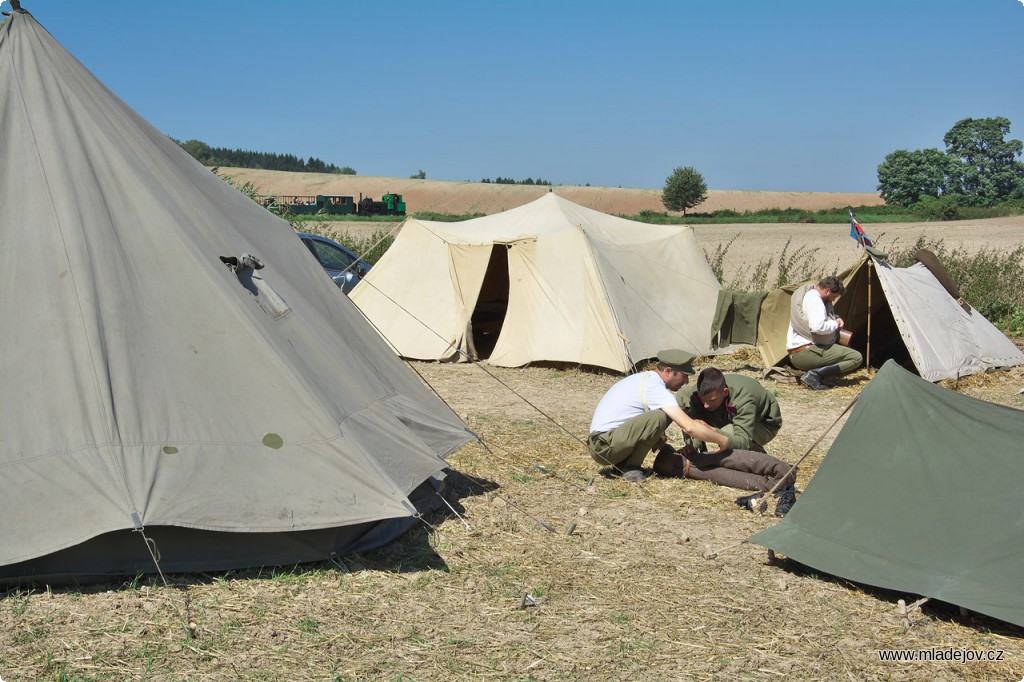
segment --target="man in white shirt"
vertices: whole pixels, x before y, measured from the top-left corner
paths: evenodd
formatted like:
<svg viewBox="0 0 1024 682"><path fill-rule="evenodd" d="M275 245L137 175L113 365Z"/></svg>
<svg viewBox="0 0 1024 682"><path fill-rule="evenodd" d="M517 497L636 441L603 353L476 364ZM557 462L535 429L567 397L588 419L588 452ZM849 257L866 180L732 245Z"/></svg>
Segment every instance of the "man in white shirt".
<svg viewBox="0 0 1024 682"><path fill-rule="evenodd" d="M805 372L799 381L813 390L827 390L830 386L824 380L854 371L861 366L864 357L856 350L837 343L839 331L844 327L844 320L834 314L833 302L845 292L845 287L839 277L827 276L815 284L809 283L800 287L795 291L791 301L791 317L787 335L787 350L790 362L795 368Z"/></svg>
<svg viewBox="0 0 1024 682"><path fill-rule="evenodd" d="M672 349L658 352L656 370L631 375L613 385L601 400L595 411L590 428L588 448L594 460L602 464L613 466L622 473L623 481L640 482L646 479L642 466L647 454L664 443L666 430L670 423L676 423L689 437L724 447L728 446L728 438L703 421L691 419L683 410L674 392L683 387L695 373L692 365L695 355L682 350Z"/></svg>

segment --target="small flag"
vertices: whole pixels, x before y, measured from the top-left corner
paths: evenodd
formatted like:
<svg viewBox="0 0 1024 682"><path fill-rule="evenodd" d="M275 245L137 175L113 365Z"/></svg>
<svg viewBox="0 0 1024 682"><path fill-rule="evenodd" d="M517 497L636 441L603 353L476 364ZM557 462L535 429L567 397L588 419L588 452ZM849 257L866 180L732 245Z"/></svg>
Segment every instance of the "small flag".
<svg viewBox="0 0 1024 682"><path fill-rule="evenodd" d="M850 211L851 226L850 231L850 237L854 239L863 246L873 246L873 242L863 229L854 216L851 208Z"/></svg>

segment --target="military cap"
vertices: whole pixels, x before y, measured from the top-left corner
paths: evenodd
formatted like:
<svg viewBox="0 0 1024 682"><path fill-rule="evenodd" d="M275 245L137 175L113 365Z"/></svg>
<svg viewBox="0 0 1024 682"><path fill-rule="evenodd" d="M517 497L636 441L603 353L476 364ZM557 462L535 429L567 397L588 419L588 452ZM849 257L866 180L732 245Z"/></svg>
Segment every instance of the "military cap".
<svg viewBox="0 0 1024 682"><path fill-rule="evenodd" d="M692 364L696 356L688 352L678 349L667 349L659 352L657 356L658 362L670 368L691 376L695 374Z"/></svg>

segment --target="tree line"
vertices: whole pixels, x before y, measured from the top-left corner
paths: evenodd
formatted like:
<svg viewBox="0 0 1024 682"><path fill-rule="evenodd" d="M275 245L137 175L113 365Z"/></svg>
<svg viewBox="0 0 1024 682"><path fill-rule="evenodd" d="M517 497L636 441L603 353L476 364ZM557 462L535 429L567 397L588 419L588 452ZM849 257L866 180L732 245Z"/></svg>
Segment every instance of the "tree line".
<svg viewBox="0 0 1024 682"><path fill-rule="evenodd" d="M966 118L959 121L947 132L943 139L946 149L897 150L887 155L877 169L878 181L877 189L887 205L914 208L916 213L940 219L956 219L960 207L989 207L1007 204L1024 204L1024 164L1018 159L1024 150L1024 143L1016 139L1006 140L1011 123L1006 117L987 118ZM662 192L662 202L668 210L683 212L703 202L707 196L707 186L703 177L694 167L677 167L667 179Z"/></svg>
<svg viewBox="0 0 1024 682"><path fill-rule="evenodd" d="M530 185L541 185L548 186L552 185L552 182L539 178L535 180L529 177L524 180L516 180L510 177L509 178L499 176L492 181L490 178L484 178L479 182L486 184L507 184Z"/></svg>
<svg viewBox="0 0 1024 682"><path fill-rule="evenodd" d="M183 142L170 138L204 166L224 166L256 169L357 175L356 169L346 166L340 168L334 164L329 164L315 157L310 157L306 160L291 154L283 154L217 147L212 147L202 141L193 139Z"/></svg>
<svg viewBox="0 0 1024 682"><path fill-rule="evenodd" d="M887 204L931 208L936 217L954 217L957 207L989 206L1024 201L1024 163L1018 160L1024 147L1021 140L1004 138L1009 134L1011 122L1005 117L965 118L954 124L944 137L945 150L934 148L911 150L901 149L888 154L878 168L878 191Z"/></svg>

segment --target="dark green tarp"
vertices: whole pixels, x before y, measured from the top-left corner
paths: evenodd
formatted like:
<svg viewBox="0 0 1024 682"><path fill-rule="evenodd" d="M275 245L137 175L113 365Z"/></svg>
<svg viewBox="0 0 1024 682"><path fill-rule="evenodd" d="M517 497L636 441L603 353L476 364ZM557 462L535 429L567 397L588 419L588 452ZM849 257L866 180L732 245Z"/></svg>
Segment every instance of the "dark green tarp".
<svg viewBox="0 0 1024 682"><path fill-rule="evenodd" d="M1024 510L1020 503L1024 476L1024 411L975 399L934 385L888 361L864 390L849 418L799 501L781 523L748 539L817 570L868 585L935 598L1021 626L1024 622Z"/></svg>

